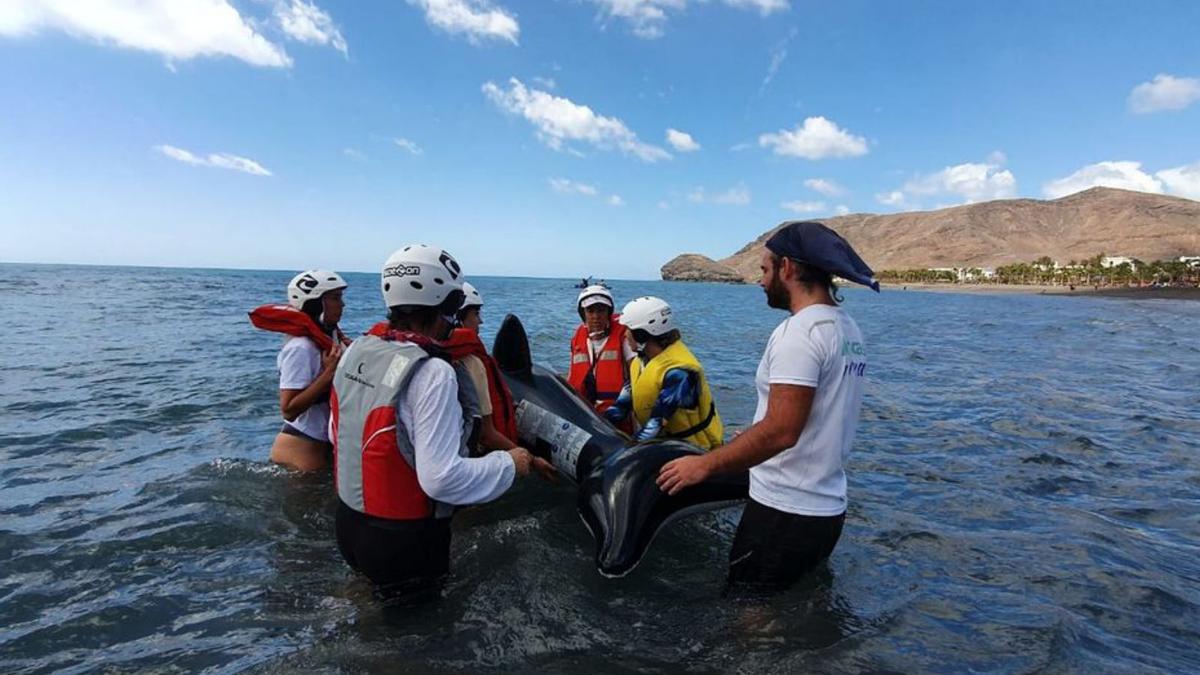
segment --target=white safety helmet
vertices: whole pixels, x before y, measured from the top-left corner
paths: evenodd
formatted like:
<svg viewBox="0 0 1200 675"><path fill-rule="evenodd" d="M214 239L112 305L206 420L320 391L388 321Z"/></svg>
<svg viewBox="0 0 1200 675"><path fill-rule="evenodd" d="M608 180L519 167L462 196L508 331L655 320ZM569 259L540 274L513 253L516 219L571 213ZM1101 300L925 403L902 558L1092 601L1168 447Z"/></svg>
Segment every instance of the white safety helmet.
<svg viewBox="0 0 1200 675"><path fill-rule="evenodd" d="M340 275L332 271L316 269L299 273L290 281L287 288L288 304L297 309L303 309L303 305L311 299L320 298L325 292L346 288L348 285Z"/></svg>
<svg viewBox="0 0 1200 675"><path fill-rule="evenodd" d="M584 309L589 306L596 304L605 304L611 309L615 308L615 303L611 292L605 287L601 285L590 285L583 289L580 293L577 299L577 310L582 320L584 313Z"/></svg>
<svg viewBox="0 0 1200 675"><path fill-rule="evenodd" d="M644 296L628 302L622 310L619 322L631 331L636 330L643 330L653 336L661 336L675 329L675 322L672 316L672 309L664 300L651 296Z"/></svg>
<svg viewBox="0 0 1200 675"><path fill-rule="evenodd" d="M482 307L483 303L482 296L472 284L464 281L462 289L465 296L461 306L460 311L473 307Z"/></svg>
<svg viewBox="0 0 1200 675"><path fill-rule="evenodd" d="M386 307L415 306L437 307L451 298L455 304L448 310L451 314L458 309L463 291L463 274L457 261L448 253L440 248L419 244L414 244L397 249L385 262L381 274L381 286Z"/></svg>

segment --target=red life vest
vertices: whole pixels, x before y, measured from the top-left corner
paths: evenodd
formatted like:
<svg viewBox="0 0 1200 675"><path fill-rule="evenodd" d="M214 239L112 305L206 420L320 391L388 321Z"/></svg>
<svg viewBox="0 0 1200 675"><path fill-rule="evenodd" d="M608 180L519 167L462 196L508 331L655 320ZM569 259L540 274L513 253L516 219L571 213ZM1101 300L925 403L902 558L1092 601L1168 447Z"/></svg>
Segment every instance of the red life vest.
<svg viewBox="0 0 1200 675"><path fill-rule="evenodd" d="M602 413L615 402L628 378L628 368L624 356L624 340L626 328L616 320L620 316L614 314L611 319L609 335L602 348L593 361L591 354L591 342L586 324L580 324L571 341L571 360L568 381L582 397L594 406L597 412Z"/></svg>
<svg viewBox="0 0 1200 675"><path fill-rule="evenodd" d="M416 470L415 451L408 433L399 426L396 404L408 387L412 376L421 362L431 357L426 345L436 351L436 344L427 338L400 331L390 331L384 323L383 335L368 335L355 342L341 359L335 372L331 400L331 437L334 447L334 479L339 499L350 508L370 516L395 520L413 520L434 517L448 517L453 511L452 507L433 500L421 488ZM466 457L467 449L464 441L459 453Z"/></svg>
<svg viewBox="0 0 1200 675"><path fill-rule="evenodd" d="M514 406L512 396L495 361L490 355L476 333L468 329L459 328L453 331L447 340L442 341L442 345L449 353L452 360L459 360L468 355L478 357L484 366L487 378L488 391L492 410L492 422L497 431L513 442L517 442L517 432Z"/></svg>
<svg viewBox="0 0 1200 675"><path fill-rule="evenodd" d="M289 305L283 304L267 304L259 307L248 313L252 324L259 329L300 337L306 337L313 341L323 353L329 351L335 342L309 315ZM344 345L349 345L350 341L340 330L335 328L337 339Z"/></svg>

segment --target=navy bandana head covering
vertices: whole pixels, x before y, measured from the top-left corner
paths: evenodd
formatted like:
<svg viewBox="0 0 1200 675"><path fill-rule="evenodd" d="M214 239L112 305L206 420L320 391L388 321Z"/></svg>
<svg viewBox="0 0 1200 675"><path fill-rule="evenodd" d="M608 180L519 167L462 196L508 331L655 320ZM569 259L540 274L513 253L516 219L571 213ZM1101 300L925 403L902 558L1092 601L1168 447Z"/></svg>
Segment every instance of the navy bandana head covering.
<svg viewBox="0 0 1200 675"><path fill-rule="evenodd" d="M879 284L870 268L858 255L846 240L820 222L788 222L768 239L765 245L772 253L791 258L847 280L867 286L879 293Z"/></svg>

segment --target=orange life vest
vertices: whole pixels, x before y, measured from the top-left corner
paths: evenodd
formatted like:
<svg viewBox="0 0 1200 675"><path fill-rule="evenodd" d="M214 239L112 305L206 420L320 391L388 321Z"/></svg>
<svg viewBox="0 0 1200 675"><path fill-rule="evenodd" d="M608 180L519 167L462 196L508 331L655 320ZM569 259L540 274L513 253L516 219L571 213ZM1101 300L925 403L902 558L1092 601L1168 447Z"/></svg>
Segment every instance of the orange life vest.
<svg viewBox="0 0 1200 675"><path fill-rule="evenodd" d="M619 315L613 315L610 324L610 332L600 352L592 358L589 334L586 324L580 324L571 341L571 360L568 381L575 390L595 407L596 411L602 413L615 402L628 378L628 368L624 356L625 327L617 321Z"/></svg>

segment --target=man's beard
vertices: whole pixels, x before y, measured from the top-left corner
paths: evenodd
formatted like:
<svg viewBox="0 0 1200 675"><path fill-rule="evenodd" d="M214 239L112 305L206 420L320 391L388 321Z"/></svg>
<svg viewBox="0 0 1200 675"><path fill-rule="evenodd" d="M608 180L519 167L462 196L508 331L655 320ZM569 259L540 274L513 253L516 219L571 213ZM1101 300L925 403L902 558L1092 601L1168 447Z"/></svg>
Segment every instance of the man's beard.
<svg viewBox="0 0 1200 675"><path fill-rule="evenodd" d="M790 292L783 284L779 276L778 270L775 270L770 281L764 289L767 297L767 303L769 307L777 309L790 310L791 306Z"/></svg>

